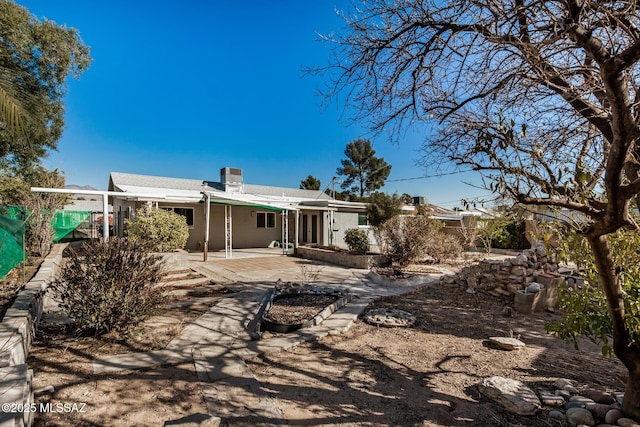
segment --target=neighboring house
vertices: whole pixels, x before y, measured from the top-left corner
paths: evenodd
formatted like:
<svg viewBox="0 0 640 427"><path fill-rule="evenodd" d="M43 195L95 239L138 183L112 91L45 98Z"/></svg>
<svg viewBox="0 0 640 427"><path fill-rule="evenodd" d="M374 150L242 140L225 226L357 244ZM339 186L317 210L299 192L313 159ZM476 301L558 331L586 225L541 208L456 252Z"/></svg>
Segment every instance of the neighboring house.
<svg viewBox="0 0 640 427"><path fill-rule="evenodd" d="M417 214L421 210L431 218L438 220L443 224L443 232L455 235L464 239L464 229L477 228L481 226L481 221L495 216L487 211L477 209L469 210L452 210L418 200L423 198L414 197L414 205L409 210L407 206L402 211L413 214Z"/></svg>
<svg viewBox="0 0 640 427"><path fill-rule="evenodd" d="M276 245L301 244L335 245L345 247L343 236L346 229L360 226L366 228L366 203L337 201L321 191L247 184L244 183L241 169L227 167L220 170L220 182L211 181L151 176L114 172L110 176L108 191L113 206L115 234L123 235L125 218L133 218L135 210L145 205L170 210L185 216L190 233L186 249L193 250L203 250L208 235L208 250L267 247ZM207 213L209 219L207 228Z"/></svg>
<svg viewBox="0 0 640 427"><path fill-rule="evenodd" d="M539 222L560 222L572 225L584 223L587 219L584 213L563 208L559 208L553 209L546 206L538 206L532 218Z"/></svg>

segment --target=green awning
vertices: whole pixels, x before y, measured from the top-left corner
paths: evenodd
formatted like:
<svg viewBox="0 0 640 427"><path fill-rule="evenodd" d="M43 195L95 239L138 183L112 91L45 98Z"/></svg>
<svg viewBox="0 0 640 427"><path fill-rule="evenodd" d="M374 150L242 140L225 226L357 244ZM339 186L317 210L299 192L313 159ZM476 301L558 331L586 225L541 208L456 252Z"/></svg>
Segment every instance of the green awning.
<svg viewBox="0 0 640 427"><path fill-rule="evenodd" d="M227 202L213 201L212 199L211 204L222 205L226 205L244 207L248 207L256 209L260 209L274 211L281 211L288 210L284 208L268 205L252 204L237 202L239 203L231 202Z"/></svg>

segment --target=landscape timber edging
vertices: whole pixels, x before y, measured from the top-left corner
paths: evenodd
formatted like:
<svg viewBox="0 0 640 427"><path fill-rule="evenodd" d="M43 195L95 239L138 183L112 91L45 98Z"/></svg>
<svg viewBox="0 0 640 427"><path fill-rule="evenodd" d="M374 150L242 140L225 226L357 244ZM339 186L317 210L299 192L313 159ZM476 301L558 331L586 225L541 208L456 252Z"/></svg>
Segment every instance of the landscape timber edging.
<svg viewBox="0 0 640 427"><path fill-rule="evenodd" d="M0 402L3 406L8 404L10 409L17 409L8 412L2 411L0 415L0 427L9 426L31 426L33 411L20 409L27 408L32 409L34 402L32 384L33 370L29 369L26 362L29 354L29 350L43 312L43 307L46 290L58 271L66 244L55 244L40 266L36 274L18 293L15 300L0 323L0 392L2 396Z"/></svg>

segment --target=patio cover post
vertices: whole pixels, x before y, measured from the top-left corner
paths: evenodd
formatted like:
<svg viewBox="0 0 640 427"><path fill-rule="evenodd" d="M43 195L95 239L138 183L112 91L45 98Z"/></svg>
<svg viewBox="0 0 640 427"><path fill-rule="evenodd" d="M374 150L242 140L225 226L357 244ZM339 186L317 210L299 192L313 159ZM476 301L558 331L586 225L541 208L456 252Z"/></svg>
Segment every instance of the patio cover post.
<svg viewBox="0 0 640 427"><path fill-rule="evenodd" d="M109 193L105 192L102 194L103 202L103 239L105 243L108 242L109 238L110 231L109 224L108 201L108 194Z"/></svg>
<svg viewBox="0 0 640 427"><path fill-rule="evenodd" d="M295 226L294 230L295 228L294 234L295 232L295 240L294 247L297 249L299 245L299 219L300 211L298 210L296 210Z"/></svg>
<svg viewBox="0 0 640 427"><path fill-rule="evenodd" d="M282 251L283 255L288 253L288 211L284 209L281 213L282 217Z"/></svg>
<svg viewBox="0 0 640 427"><path fill-rule="evenodd" d="M232 258L233 256L232 252L233 250L232 224L232 205L225 205L225 258Z"/></svg>
<svg viewBox="0 0 640 427"><path fill-rule="evenodd" d="M210 193L204 193L206 201L204 205L205 211L205 234L204 236L203 259L206 263L208 256L208 246L210 226L209 224L210 220Z"/></svg>

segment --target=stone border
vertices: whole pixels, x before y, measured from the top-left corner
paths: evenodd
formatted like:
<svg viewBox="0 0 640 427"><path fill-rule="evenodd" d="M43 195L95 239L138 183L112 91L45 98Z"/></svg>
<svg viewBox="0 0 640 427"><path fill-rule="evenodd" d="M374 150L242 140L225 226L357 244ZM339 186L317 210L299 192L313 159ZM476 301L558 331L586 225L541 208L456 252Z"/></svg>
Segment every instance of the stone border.
<svg viewBox="0 0 640 427"><path fill-rule="evenodd" d="M380 326L392 328L399 327L410 327L414 325L416 321L416 317L411 313L406 311L393 308L379 308L370 310L362 317L365 322L375 326Z"/></svg>
<svg viewBox="0 0 640 427"><path fill-rule="evenodd" d="M339 251L339 252L327 249L309 247L305 246L301 246L296 249L295 255L302 258L321 261L334 264L352 268L364 269L368 269L375 266L388 263L388 258L383 255L370 254L364 255L357 255L351 254L345 251Z"/></svg>
<svg viewBox="0 0 640 427"><path fill-rule="evenodd" d="M410 273L411 277L404 279L394 279L381 275L375 271L373 270L368 272L366 277L376 284L386 286L391 286L410 287L423 285L429 283L434 280L434 277L440 277L442 274L424 273L425 274L418 273L414 274Z"/></svg>
<svg viewBox="0 0 640 427"><path fill-rule="evenodd" d="M8 404L13 406L14 411L8 412L0 411L0 426L31 426L33 411L22 411L17 409L28 408L34 403L32 385L33 372L26 364L30 347L42 315L46 289L58 271L64 250L67 244L55 244L47 257L43 261L34 277L20 290L14 302L8 310L0 323L0 396L0 404Z"/></svg>

